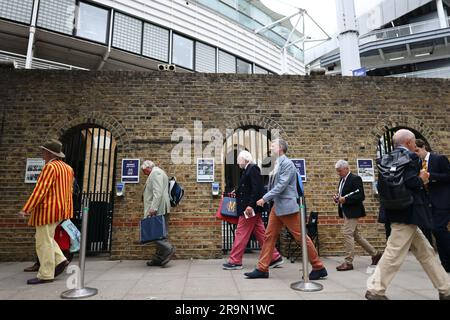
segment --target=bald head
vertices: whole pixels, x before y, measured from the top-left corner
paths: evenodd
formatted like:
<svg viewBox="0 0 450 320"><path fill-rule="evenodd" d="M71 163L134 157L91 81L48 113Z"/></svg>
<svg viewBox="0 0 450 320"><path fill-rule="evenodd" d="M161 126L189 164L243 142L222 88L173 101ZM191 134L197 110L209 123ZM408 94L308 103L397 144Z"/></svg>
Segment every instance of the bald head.
<svg viewBox="0 0 450 320"><path fill-rule="evenodd" d="M410 131L406 129L400 129L394 134L393 139L394 147L404 146L405 147L410 150L414 152L416 148L415 139L415 135Z"/></svg>

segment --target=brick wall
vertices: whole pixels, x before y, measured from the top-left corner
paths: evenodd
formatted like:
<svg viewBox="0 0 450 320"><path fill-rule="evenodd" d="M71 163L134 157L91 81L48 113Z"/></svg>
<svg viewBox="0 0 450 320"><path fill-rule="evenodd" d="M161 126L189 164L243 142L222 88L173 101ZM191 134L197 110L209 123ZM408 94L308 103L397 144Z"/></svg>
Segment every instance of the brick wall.
<svg viewBox="0 0 450 320"><path fill-rule="evenodd" d="M284 76L159 73L54 71L33 70L29 71L0 71L0 260L30 260L34 255L34 230L15 217L32 191L33 185L23 183L26 158L40 157L39 144L51 137L59 138L71 128L87 123L99 125L111 131L118 145L117 173L123 158L151 159L171 175L175 175L187 192L181 205L174 210L171 216L170 238L177 248L177 258L216 258L222 256L220 223L213 217L219 201L210 196L211 184L196 183L196 165L173 165L170 160L171 149L177 144L170 139L174 128L185 127L194 136L194 121L203 121L203 132L211 128L236 129L246 124L281 130L283 136L290 144L289 157L306 159L308 180L305 185L308 210L319 211L319 230L322 255L343 254L341 223L331 197L337 187L338 179L333 165L340 157L348 160L352 170L356 171L356 158L375 158L378 139L389 128L404 126L418 131L428 140L433 150L450 155L450 81L434 79L362 78ZM132 243L138 238L138 222L142 215L143 208L141 198L145 177L141 175L141 184L127 185L125 197L116 199L113 222L112 259L146 259L151 253L154 246L140 246ZM365 183L367 216L361 220L361 233L379 248L384 247L384 227L376 222L378 206L370 184ZM215 176L219 182L223 172L222 165L216 165Z"/></svg>

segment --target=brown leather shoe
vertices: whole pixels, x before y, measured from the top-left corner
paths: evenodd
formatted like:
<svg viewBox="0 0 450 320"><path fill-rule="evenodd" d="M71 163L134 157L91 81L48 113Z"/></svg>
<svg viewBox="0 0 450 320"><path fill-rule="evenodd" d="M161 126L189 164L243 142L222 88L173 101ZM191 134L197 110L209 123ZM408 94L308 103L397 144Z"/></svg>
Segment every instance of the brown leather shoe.
<svg viewBox="0 0 450 320"><path fill-rule="evenodd" d="M33 266L28 267L23 270L25 272L35 272L39 271L40 265L37 261Z"/></svg>
<svg viewBox="0 0 450 320"><path fill-rule="evenodd" d="M336 268L337 271L345 271L352 270L354 269L352 264L344 262L345 263L343 263L337 267Z"/></svg>
<svg viewBox="0 0 450 320"><path fill-rule="evenodd" d="M382 256L382 253L377 253L376 255L372 256L372 264L370 265L377 265Z"/></svg>
<svg viewBox="0 0 450 320"><path fill-rule="evenodd" d="M439 293L439 300L450 300L450 294L446 295Z"/></svg>
<svg viewBox="0 0 450 320"><path fill-rule="evenodd" d="M379 295L369 292L371 291L366 291L365 298L368 300L389 300L389 298L387 296L383 295Z"/></svg>

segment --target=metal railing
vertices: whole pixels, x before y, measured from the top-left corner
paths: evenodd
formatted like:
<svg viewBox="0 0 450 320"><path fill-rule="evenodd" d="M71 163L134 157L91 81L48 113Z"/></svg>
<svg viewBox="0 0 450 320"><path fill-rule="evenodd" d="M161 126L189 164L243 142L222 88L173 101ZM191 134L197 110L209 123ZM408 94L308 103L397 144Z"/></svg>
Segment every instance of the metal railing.
<svg viewBox="0 0 450 320"><path fill-rule="evenodd" d="M420 33L440 29L440 24L439 19L433 19L429 20L410 24L386 29L378 30L373 31L365 35L360 37L359 42L360 45L367 43L376 41L380 41L397 38ZM450 26L450 16L448 19Z"/></svg>
<svg viewBox="0 0 450 320"><path fill-rule="evenodd" d="M65 64L46 60L38 58L33 58L32 65L32 69L49 69L72 70L90 70L88 69L79 67ZM7 61L14 61L18 69L25 69L26 56L18 54L0 50L0 60Z"/></svg>
<svg viewBox="0 0 450 320"><path fill-rule="evenodd" d="M450 79L450 66L448 67L438 68L434 69L419 71L412 72L392 75L386 76L389 77L395 77L416 78L441 78Z"/></svg>

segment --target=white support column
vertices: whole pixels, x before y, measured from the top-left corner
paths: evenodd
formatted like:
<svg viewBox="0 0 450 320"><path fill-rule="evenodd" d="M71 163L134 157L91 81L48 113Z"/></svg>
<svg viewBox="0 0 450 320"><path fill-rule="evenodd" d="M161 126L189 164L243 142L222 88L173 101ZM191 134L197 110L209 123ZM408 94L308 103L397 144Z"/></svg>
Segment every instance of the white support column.
<svg viewBox="0 0 450 320"><path fill-rule="evenodd" d="M39 0L35 0L34 3L32 15L31 26L30 24L29 38L27 50L27 54L26 58L25 69L31 69L34 51L34 41L36 29L37 13L39 4Z"/></svg>
<svg viewBox="0 0 450 320"><path fill-rule="evenodd" d="M336 0L336 6L338 30L339 33L338 38L340 46L341 72L343 76L353 76L352 71L360 68L361 67L359 51L359 33L356 20L354 4L354 0Z"/></svg>
<svg viewBox="0 0 450 320"><path fill-rule="evenodd" d="M448 19L445 8L444 9L443 1L441 0L436 0L436 3L438 14L440 25L441 28L448 28L449 26Z"/></svg>

